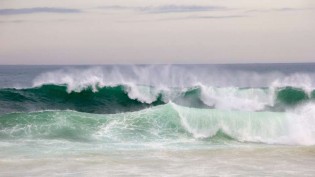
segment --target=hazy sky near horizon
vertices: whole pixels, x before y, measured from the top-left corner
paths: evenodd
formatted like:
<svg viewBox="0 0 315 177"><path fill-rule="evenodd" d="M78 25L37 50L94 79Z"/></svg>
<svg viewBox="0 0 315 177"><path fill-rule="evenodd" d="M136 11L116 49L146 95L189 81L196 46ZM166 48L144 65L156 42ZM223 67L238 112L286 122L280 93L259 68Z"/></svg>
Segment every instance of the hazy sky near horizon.
<svg viewBox="0 0 315 177"><path fill-rule="evenodd" d="M166 63L258 63L281 62L315 62L315 0L175 0L135 0L131 1L121 0L93 0L89 1L81 0L0 0L0 64L131 64L152 63L157 64Z"/></svg>

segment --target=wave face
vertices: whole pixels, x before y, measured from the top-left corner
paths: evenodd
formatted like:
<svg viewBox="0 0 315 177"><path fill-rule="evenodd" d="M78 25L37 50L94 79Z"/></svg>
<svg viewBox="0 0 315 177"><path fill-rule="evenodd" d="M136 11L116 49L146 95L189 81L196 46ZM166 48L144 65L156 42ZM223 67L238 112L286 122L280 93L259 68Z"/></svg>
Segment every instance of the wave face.
<svg viewBox="0 0 315 177"><path fill-rule="evenodd" d="M4 115L0 117L0 136L2 140L31 140L35 141L40 140L57 140L62 141L100 143L105 146L123 148L126 146L147 146L151 143L156 143L166 145L179 145L200 144L204 145L223 142L249 142L273 144L294 144L311 145L315 143L315 116L315 110L309 106L308 108L304 108L298 112L287 113L261 112L221 111L222 110L189 108L170 103L165 105L155 107L136 112L105 115L90 114L71 111L48 111L28 113L15 113ZM298 114L307 111L308 117Z"/></svg>
<svg viewBox="0 0 315 177"><path fill-rule="evenodd" d="M38 87L19 89L10 88L0 89L0 104L3 105L0 109L0 113L37 111L44 110L72 110L90 113L115 113L140 110L149 107L168 103L170 101L183 106L199 108L208 108L228 110L237 110L258 111L269 110L280 111L286 108L313 101L315 94L314 90L310 94L300 88L286 87L273 90L266 88L217 88L211 87L207 88L198 86L182 89L176 88L165 90L158 90L153 87L137 86L130 87L124 85L112 86L108 86L97 88L88 87L79 91L68 91L68 87L63 85L44 85Z"/></svg>
<svg viewBox="0 0 315 177"><path fill-rule="evenodd" d="M111 113L129 111L142 109L151 105L157 105L163 103L158 97L155 101L149 104L147 103L143 103L135 99L129 99L125 86L107 87L100 88L96 91L93 91L92 88L87 88L79 92L68 92L66 86L50 85L44 85L39 87L24 89L0 89L0 103L5 106L1 108L1 112L9 112L7 111L16 112L30 111L47 110L75 110L83 112L96 113Z"/></svg>

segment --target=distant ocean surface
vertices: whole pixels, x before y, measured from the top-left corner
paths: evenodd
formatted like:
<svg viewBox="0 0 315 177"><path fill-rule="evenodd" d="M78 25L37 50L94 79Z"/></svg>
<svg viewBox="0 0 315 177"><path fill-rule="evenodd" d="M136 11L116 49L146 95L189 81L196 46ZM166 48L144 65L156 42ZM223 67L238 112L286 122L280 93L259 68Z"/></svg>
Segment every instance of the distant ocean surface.
<svg viewBox="0 0 315 177"><path fill-rule="evenodd" d="M112 65L90 66L0 66L0 176L315 176L315 64L242 64L220 65Z"/></svg>

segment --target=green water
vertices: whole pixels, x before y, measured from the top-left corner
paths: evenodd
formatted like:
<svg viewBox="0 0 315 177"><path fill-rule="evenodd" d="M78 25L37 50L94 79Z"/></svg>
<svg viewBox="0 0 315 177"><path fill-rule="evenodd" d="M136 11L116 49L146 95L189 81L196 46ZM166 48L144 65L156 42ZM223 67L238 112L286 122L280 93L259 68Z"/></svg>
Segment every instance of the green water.
<svg viewBox="0 0 315 177"><path fill-rule="evenodd" d="M222 65L128 66L102 66L98 67L80 66L0 66L0 176L212 176L315 176L315 117L313 64L267 64L265 65Z"/></svg>

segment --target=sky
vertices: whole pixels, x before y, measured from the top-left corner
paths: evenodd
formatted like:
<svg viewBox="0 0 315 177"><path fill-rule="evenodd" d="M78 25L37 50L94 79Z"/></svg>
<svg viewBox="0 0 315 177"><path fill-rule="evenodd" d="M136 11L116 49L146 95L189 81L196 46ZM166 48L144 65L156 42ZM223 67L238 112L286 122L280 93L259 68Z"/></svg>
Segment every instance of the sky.
<svg viewBox="0 0 315 177"><path fill-rule="evenodd" d="M157 0L71 0L0 0L0 64L138 64L188 64L203 63L207 64L226 63L262 63L315 62L315 0L309 0Z"/></svg>

